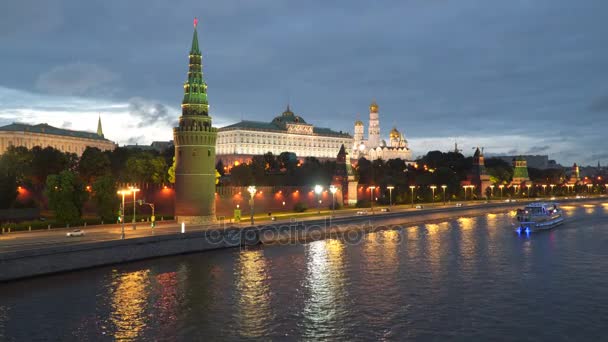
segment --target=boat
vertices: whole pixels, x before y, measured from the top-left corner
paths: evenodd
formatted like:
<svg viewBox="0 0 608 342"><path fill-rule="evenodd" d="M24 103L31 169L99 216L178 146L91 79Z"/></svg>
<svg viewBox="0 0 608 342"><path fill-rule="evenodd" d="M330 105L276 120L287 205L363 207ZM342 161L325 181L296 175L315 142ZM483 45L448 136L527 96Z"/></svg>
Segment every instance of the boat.
<svg viewBox="0 0 608 342"><path fill-rule="evenodd" d="M528 233L551 229L564 222L562 210L558 207L557 203L551 202L537 202L526 205L524 209L517 209L517 220L515 232L519 234L524 233Z"/></svg>

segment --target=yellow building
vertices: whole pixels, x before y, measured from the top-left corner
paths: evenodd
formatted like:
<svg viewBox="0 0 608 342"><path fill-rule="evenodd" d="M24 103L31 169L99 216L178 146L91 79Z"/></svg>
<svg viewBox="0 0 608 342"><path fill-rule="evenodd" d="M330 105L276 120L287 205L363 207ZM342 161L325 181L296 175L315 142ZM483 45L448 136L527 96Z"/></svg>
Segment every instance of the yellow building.
<svg viewBox="0 0 608 342"><path fill-rule="evenodd" d="M15 123L0 127L0 154L2 154L11 146L22 146L30 149L36 146L45 147L50 146L63 152L74 153L80 156L88 146L98 148L103 151L115 149L116 143L104 138L100 120L99 119L97 132L76 131L58 128L45 124L32 125L20 123Z"/></svg>

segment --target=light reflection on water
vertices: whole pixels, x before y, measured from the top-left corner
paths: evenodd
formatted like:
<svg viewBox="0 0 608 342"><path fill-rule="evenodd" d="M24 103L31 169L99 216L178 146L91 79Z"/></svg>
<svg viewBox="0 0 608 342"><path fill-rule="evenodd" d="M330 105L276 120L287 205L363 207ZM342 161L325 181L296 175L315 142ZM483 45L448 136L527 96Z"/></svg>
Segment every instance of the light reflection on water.
<svg viewBox="0 0 608 342"><path fill-rule="evenodd" d="M343 239L331 239L296 245L227 250L166 258L0 285L0 340L98 340L102 337L118 340L331 340L403 340L598 340L607 333L601 313L608 312L608 303L599 299L608 297L608 255L604 252L608 235L607 206L591 208L580 206L565 209L568 219L564 225L550 232L520 236L513 233L510 214L495 214L372 232L353 243ZM57 302L71 302L62 308Z"/></svg>

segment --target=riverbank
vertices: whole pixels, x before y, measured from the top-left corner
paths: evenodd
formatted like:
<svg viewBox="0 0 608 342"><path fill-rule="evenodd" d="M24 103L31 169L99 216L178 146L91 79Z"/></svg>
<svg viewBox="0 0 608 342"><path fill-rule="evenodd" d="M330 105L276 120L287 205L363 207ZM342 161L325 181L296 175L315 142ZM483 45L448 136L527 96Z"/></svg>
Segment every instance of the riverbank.
<svg viewBox="0 0 608 342"><path fill-rule="evenodd" d="M279 222L263 226L243 227L227 226L223 228L214 228L153 236L70 245L66 245L0 253L0 281L7 281L59 272L63 272L159 257L264 243L287 243L319 239L351 232L364 232L377 229L384 229L396 225L407 226L446 220L459 217L475 216L509 211L522 206L521 202L515 203L492 203L474 206L436 208L424 210L382 213L374 215L334 218L328 217L319 220ZM606 199L595 199L564 201L568 205L599 203Z"/></svg>

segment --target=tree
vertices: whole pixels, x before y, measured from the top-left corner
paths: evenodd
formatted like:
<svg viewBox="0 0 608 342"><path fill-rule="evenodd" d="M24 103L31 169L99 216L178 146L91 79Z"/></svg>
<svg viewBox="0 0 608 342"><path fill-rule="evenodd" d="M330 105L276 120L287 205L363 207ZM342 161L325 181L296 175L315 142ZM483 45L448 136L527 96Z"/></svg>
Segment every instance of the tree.
<svg viewBox="0 0 608 342"><path fill-rule="evenodd" d="M93 194L93 198L96 205L98 215L103 221L110 222L114 220L116 211L118 210L118 201L116 195L117 188L113 178L109 175L105 175L97 178L92 185Z"/></svg>
<svg viewBox="0 0 608 342"><path fill-rule="evenodd" d="M126 163L127 179L128 181L136 183L146 183L161 184L168 180L168 170L167 165L163 157L155 156L148 152L141 152L128 158Z"/></svg>
<svg viewBox="0 0 608 342"><path fill-rule="evenodd" d="M15 181L19 183L25 183L30 181L32 169L32 160L33 156L30 150L21 146L17 147L13 146L9 146L5 153L0 156L0 173L7 175L11 175L15 177Z"/></svg>
<svg viewBox="0 0 608 342"><path fill-rule="evenodd" d="M110 160L107 154L103 153L100 149L93 147L87 147L83 153L78 164L77 170L83 180L88 184L94 182L96 178L110 174Z"/></svg>
<svg viewBox="0 0 608 342"><path fill-rule="evenodd" d="M237 166L234 166L231 170L231 175L230 180L232 185L237 186L246 186L254 184L254 177L251 169L249 165L245 164L241 164Z"/></svg>
<svg viewBox="0 0 608 342"><path fill-rule="evenodd" d="M176 165L175 161L175 157L173 157L173 161L171 166L168 170L168 181L173 184L174 182L175 184L175 169Z"/></svg>
<svg viewBox="0 0 608 342"><path fill-rule="evenodd" d="M84 185L80 178L73 172L68 170L64 170L58 174L49 175L46 180L46 184L45 195L48 199L49 203L49 207L55 214L56 220L61 223L74 223L82 216L82 207L87 197Z"/></svg>
<svg viewBox="0 0 608 342"><path fill-rule="evenodd" d="M16 178L13 174L0 173L0 209L7 209L11 207L18 196Z"/></svg>
<svg viewBox="0 0 608 342"><path fill-rule="evenodd" d="M57 174L64 170L73 169L75 158L69 154L64 153L54 148L50 147L42 148L37 146L31 149L32 157L31 165L32 173L32 184L45 184L48 175Z"/></svg>

